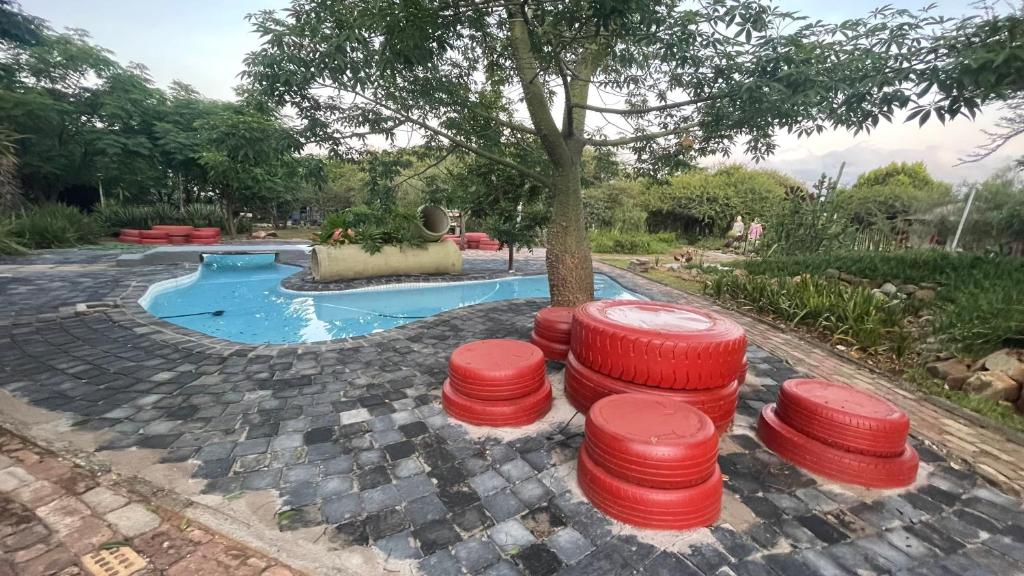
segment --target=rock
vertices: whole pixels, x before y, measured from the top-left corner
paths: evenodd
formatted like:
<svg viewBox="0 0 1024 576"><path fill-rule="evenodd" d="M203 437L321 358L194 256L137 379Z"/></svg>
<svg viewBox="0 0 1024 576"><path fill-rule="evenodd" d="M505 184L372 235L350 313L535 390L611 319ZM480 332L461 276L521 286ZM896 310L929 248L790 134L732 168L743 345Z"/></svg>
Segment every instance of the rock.
<svg viewBox="0 0 1024 576"><path fill-rule="evenodd" d="M885 282L879 287L879 291L886 295L886 296L891 297L899 291L896 286L890 282Z"/></svg>
<svg viewBox="0 0 1024 576"><path fill-rule="evenodd" d="M888 301L889 297L879 289L875 289L871 291L875 298L882 301Z"/></svg>
<svg viewBox="0 0 1024 576"><path fill-rule="evenodd" d="M923 289L938 290L939 286L937 284L929 282L923 282L919 284L919 288Z"/></svg>
<svg viewBox="0 0 1024 576"><path fill-rule="evenodd" d="M988 370L999 372L1005 374L1018 383L1024 384L1024 354L1024 350L1018 350L1004 349L993 353L981 360L978 364Z"/></svg>
<svg viewBox="0 0 1024 576"><path fill-rule="evenodd" d="M927 373L932 376L939 379L946 380L952 376L971 375L971 370L967 363L959 359L952 359L927 364L926 369Z"/></svg>
<svg viewBox="0 0 1024 576"><path fill-rule="evenodd" d="M962 390L965 384L973 375L969 373L968 374L949 376L945 382L946 389L958 391Z"/></svg>
<svg viewBox="0 0 1024 576"><path fill-rule="evenodd" d="M1021 385L1002 372L990 371L976 373L965 382L963 389L967 393L997 401L1004 401L1016 402L1020 396Z"/></svg>
<svg viewBox="0 0 1024 576"><path fill-rule="evenodd" d="M682 265L677 263L672 263L665 266L665 269L669 271L679 271L682 269Z"/></svg>
<svg viewBox="0 0 1024 576"><path fill-rule="evenodd" d="M852 285L854 284L858 284L860 280L859 278L850 274L843 272L838 275L840 281L845 282Z"/></svg>
<svg viewBox="0 0 1024 576"><path fill-rule="evenodd" d="M650 260L637 258L635 259L631 259L628 264L628 270L635 272L647 272L650 270L651 266Z"/></svg>
<svg viewBox="0 0 1024 576"><path fill-rule="evenodd" d="M841 274L839 270L830 268L825 270L822 277L829 279L835 279L839 278Z"/></svg>
<svg viewBox="0 0 1024 576"><path fill-rule="evenodd" d="M908 296L918 291L920 289L916 286L911 284L905 284L897 287L898 292Z"/></svg>
<svg viewBox="0 0 1024 576"><path fill-rule="evenodd" d="M911 296L912 299L923 302L928 302L933 300L936 296L936 292L934 289L926 288L920 288L912 293Z"/></svg>

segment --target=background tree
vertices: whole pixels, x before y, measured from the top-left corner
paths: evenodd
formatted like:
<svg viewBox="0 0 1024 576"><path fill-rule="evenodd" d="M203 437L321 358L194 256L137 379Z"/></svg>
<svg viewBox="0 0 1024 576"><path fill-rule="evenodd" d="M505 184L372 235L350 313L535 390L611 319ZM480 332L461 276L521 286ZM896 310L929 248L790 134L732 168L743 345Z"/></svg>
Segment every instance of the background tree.
<svg viewBox="0 0 1024 576"><path fill-rule="evenodd" d="M292 192L298 183L302 183L306 175L301 168L297 157L301 144L293 132L275 116L263 110L252 109L239 105L233 105L214 115L197 121L196 126L199 136L199 163L207 170L207 176L224 211L229 235L235 233L235 213L242 208L254 209L258 206L270 206L272 211L285 194Z"/></svg>
<svg viewBox="0 0 1024 576"><path fill-rule="evenodd" d="M905 217L918 215L953 202L953 190L950 184L936 180L931 176L922 162L909 163L893 162L860 175L850 189L837 189L835 196L838 208L861 229L893 222Z"/></svg>
<svg viewBox="0 0 1024 576"><path fill-rule="evenodd" d="M737 142L758 159L773 153L778 129L809 135L830 127L867 130L904 108L920 105L944 118L975 111L980 103L959 83L934 99L930 90L950 54L931 50L935 35L952 22L927 14L883 7L867 17L834 24L807 21L761 0L591 2L586 0L509 2L489 0L468 3L439 0L395 4L370 1L294 0L286 13L263 12L250 16L264 45L248 56L246 76L256 94L293 107L306 124L304 132L317 144L342 148L376 133L393 140L399 128L415 129L425 142L454 146L518 172L551 190L552 221L547 256L553 303L571 306L592 298L593 284L581 199L581 161L585 147L629 147L642 165L655 172L691 164L700 156L729 152ZM483 133L530 135L548 159L541 171L520 164L475 143ZM615 93L622 106L597 106L590 99L599 92ZM608 121L587 122L596 115L630 125L627 134L607 132ZM518 122L516 113L526 111L528 123Z"/></svg>

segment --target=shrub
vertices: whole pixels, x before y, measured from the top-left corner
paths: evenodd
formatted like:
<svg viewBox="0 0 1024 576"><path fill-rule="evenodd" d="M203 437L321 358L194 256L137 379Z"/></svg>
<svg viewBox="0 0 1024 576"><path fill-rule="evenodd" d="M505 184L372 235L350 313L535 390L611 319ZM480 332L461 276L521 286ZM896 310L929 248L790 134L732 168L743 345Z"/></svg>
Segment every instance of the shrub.
<svg viewBox="0 0 1024 576"><path fill-rule="evenodd" d="M35 249L68 247L95 242L102 234L102 229L92 218L75 208L62 204L45 204L33 208L14 220L12 228L13 235L17 242L23 246Z"/></svg>
<svg viewBox="0 0 1024 576"><path fill-rule="evenodd" d="M903 327L903 320L909 313L904 302L877 298L867 287L848 287L839 282L806 276L798 280L722 273L712 276L706 285L705 292L721 300L733 302L797 326L803 326L829 335L833 342L882 354L890 354L897 359L901 359L911 350L912 334Z"/></svg>
<svg viewBox="0 0 1024 576"><path fill-rule="evenodd" d="M673 234L669 233L650 234L644 233L628 233L605 230L597 230L590 233L589 238L591 250L598 253L619 254L654 254L667 252L678 245L677 240Z"/></svg>
<svg viewBox="0 0 1024 576"><path fill-rule="evenodd" d="M13 255L22 254L26 252L25 248L19 244L17 239L14 234L11 221L0 221L0 255Z"/></svg>
<svg viewBox="0 0 1024 576"><path fill-rule="evenodd" d="M151 211L148 206L112 205L99 208L92 214L97 222L103 229L105 234L116 234L121 229L149 229L153 224Z"/></svg>
<svg viewBox="0 0 1024 576"><path fill-rule="evenodd" d="M415 212L395 209L372 209L366 206L358 206L330 215L324 222L318 239L321 244L335 245L360 244L366 252L373 254L378 252L386 245L421 245L423 241L418 232L419 220Z"/></svg>
<svg viewBox="0 0 1024 576"><path fill-rule="evenodd" d="M218 227L224 229L224 213L221 208L213 204L191 204L185 208L182 214L182 218L186 224L195 227Z"/></svg>
<svg viewBox="0 0 1024 576"><path fill-rule="evenodd" d="M785 278L804 273L819 275L831 268L870 280L912 284L934 283L940 286L937 299L932 305L935 321L932 329L936 336L955 351L977 357L1005 345L1024 342L1024 289L1024 262L1021 258L986 256L931 250L891 253L871 253L857 252L820 255L769 258L745 262L741 265L751 274Z"/></svg>

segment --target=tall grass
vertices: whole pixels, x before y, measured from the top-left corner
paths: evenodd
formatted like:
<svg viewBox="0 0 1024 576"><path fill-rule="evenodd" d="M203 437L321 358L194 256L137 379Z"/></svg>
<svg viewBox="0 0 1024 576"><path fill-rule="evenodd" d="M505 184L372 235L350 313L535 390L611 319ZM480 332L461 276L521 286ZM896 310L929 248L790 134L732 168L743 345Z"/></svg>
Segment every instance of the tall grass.
<svg viewBox="0 0 1024 576"><path fill-rule="evenodd" d="M933 283L941 287L936 300L929 305L929 313L934 316L933 335L954 352L975 357L988 353L1003 346L1024 344L1024 259L966 254L956 254L934 250L891 253L844 253L832 255L773 257L744 263L743 267L751 274L785 278L804 273L818 276L830 267L871 281L915 284Z"/></svg>
<svg viewBox="0 0 1024 576"><path fill-rule="evenodd" d="M677 238L671 233L665 233L651 234L635 232L623 232L607 230L597 230L589 232L589 238L591 249L594 253L617 254L653 254L664 253L678 246Z"/></svg>
<svg viewBox="0 0 1024 576"><path fill-rule="evenodd" d="M719 300L728 301L793 325L805 327L830 336L832 342L853 349L861 349L877 354L889 355L898 360L903 360L912 349L914 337L904 326L903 320L908 315L907 304L878 298L869 289L861 287L848 287L838 282L803 276L799 280L723 273L712 276L705 287L705 292Z"/></svg>
<svg viewBox="0 0 1024 576"><path fill-rule="evenodd" d="M18 244L27 248L37 249L71 247L83 244L94 243L102 234L101 228L93 218L73 207L62 204L44 204L30 209L15 219L11 226L11 234Z"/></svg>

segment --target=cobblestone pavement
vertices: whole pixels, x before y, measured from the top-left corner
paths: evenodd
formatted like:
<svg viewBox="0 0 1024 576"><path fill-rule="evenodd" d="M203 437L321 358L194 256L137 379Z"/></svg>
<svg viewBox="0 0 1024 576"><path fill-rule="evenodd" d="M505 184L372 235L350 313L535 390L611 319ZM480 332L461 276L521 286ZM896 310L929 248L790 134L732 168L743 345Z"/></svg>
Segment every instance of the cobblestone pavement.
<svg viewBox="0 0 1024 576"><path fill-rule="evenodd" d="M64 306L79 301L38 273L10 278L25 299L45 304L42 314L26 309L0 323L0 386L26 402L70 415L81 429L113 432L103 450L158 449L166 462L191 462L207 493L222 494L271 489L280 496L278 523L283 532L322 526L324 547L369 546L391 561L404 561L426 574L647 574L747 576L781 574L1024 574L1024 513L1019 502L914 439L923 460L920 482L904 491L863 491L810 477L775 457L758 442L751 431L760 406L775 399L780 382L799 374L786 360L755 344L749 348L750 370L733 430L723 438L720 463L727 480L722 520L712 528L670 535L631 530L611 521L580 498L575 482L575 452L581 440L579 419L560 420L517 436L481 437L443 415L438 399L449 353L464 342L487 337L527 338L540 301L499 302L456 310L381 333L323 344L272 346L239 345L199 335L148 317L134 301L152 281L186 274L186 266L124 270L96 279L124 308L86 315L71 314ZM611 274L650 296L677 299L681 297L610 270ZM470 256L500 263L501 254Z"/></svg>
<svg viewBox="0 0 1024 576"><path fill-rule="evenodd" d="M111 553L129 549L138 555L138 563L145 566L134 573L138 576L182 576L227 574L273 576L288 576L296 573L275 561L183 520L169 511L156 508L143 499L106 483L105 479L76 467L45 450L0 430L0 575L16 574L30 576L57 574L67 576L88 574L85 559L103 549Z"/></svg>

